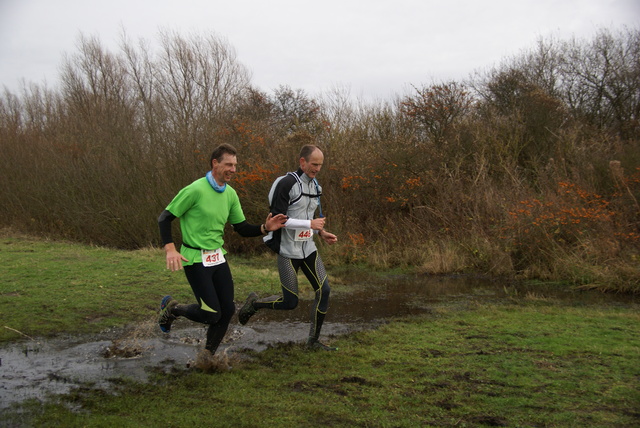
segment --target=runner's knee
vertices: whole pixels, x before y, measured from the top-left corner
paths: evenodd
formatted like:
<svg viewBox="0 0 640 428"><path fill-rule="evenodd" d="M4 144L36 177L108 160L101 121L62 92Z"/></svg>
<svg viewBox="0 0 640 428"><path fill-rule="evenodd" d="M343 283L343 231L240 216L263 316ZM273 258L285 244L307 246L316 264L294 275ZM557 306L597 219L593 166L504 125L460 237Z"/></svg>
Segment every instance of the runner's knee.
<svg viewBox="0 0 640 428"><path fill-rule="evenodd" d="M222 315L220 312L213 312L201 309L201 311L200 309L202 315L203 323L208 324L215 324L221 319Z"/></svg>
<svg viewBox="0 0 640 428"><path fill-rule="evenodd" d="M292 310L296 308L299 300L297 296L293 295L285 295L283 299L282 306L283 309L288 310Z"/></svg>

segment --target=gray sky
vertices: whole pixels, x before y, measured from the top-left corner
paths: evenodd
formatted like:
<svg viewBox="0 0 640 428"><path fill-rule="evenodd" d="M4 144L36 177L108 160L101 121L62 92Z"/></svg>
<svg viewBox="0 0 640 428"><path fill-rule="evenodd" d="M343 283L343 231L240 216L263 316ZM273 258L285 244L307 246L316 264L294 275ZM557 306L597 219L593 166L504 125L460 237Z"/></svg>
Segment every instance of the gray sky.
<svg viewBox="0 0 640 428"><path fill-rule="evenodd" d="M406 92L410 85L419 85L435 81L464 79L476 70L485 70L505 59L533 46L539 37L590 38L599 28L620 29L624 25L637 28L640 22L640 0L325 0L321 1L289 0L100 0L0 0L0 85L15 93L22 87L21 80L55 87L58 83L59 69L64 53L73 54L80 34L98 37L104 45L116 52L123 28L132 40L142 38L155 44L160 28L185 34L215 32L236 49L239 61L252 71L254 85L267 92L284 84L316 95L334 88L348 89L353 97L383 99Z"/></svg>

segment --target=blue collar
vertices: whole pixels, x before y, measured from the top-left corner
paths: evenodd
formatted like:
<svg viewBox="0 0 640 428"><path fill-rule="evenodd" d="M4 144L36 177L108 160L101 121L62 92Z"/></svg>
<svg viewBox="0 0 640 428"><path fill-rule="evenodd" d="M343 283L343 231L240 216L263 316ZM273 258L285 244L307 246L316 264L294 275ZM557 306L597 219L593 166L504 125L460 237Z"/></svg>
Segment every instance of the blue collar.
<svg viewBox="0 0 640 428"><path fill-rule="evenodd" d="M217 182L214 178L213 178L211 170L206 173L206 177L208 181L211 186L216 192L221 193L225 191L226 187L227 184L225 182L221 187Z"/></svg>

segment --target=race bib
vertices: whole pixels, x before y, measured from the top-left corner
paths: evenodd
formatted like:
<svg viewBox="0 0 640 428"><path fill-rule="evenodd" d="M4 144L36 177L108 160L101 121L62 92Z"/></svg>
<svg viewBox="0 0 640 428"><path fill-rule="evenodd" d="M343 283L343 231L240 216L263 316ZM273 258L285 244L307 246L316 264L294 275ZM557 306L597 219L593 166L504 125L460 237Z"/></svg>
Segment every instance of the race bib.
<svg viewBox="0 0 640 428"><path fill-rule="evenodd" d="M225 261L224 255L221 248L215 250L201 250L201 253L203 266L208 267L215 266L224 263Z"/></svg>
<svg viewBox="0 0 640 428"><path fill-rule="evenodd" d="M296 230L295 241L307 241L312 239L313 235L313 233L312 229L306 229L302 230Z"/></svg>

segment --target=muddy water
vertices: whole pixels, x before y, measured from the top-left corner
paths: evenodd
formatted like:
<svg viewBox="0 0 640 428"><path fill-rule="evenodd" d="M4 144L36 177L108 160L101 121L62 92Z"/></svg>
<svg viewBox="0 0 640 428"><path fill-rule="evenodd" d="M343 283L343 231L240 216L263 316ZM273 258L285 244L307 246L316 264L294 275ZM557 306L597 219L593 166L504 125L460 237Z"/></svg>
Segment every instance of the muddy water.
<svg viewBox="0 0 640 428"><path fill-rule="evenodd" d="M176 321L170 334L161 334L153 318L130 328L103 332L99 335L90 337L71 337L42 340L25 341L0 348L0 410L30 398L42 400L50 394L66 393L79 386L84 385L108 389L112 379L125 378L145 381L149 368L168 371L176 367L189 367L204 346L205 327L180 319ZM330 343L334 337L365 328L370 328L392 317L423 313L434 303L461 299L490 301L516 296L533 296L537 298L569 299L587 304L636 303L633 296L604 295L600 293L574 291L546 286L524 287L497 281L467 277L423 277L390 276L368 284L364 291L344 296L338 293L333 297L323 329L323 338ZM302 343L308 335L309 301L304 299L294 311L259 311L246 326L240 326L235 318L217 354L243 355L243 350L261 351L272 345L291 342Z"/></svg>

